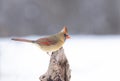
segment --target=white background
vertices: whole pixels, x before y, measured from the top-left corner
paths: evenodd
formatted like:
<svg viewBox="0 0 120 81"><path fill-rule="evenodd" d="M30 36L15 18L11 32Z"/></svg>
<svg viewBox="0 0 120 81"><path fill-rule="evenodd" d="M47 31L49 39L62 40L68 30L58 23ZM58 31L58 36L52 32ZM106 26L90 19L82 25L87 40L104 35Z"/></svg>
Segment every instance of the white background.
<svg viewBox="0 0 120 81"><path fill-rule="evenodd" d="M66 41L63 47L66 55L70 64L71 72L71 81L120 81L120 36L81 36L77 35L79 36L72 36L71 39ZM48 66L50 57L37 46L33 44L27 43L18 42L10 40L10 38L1 38L0 41L0 81L39 81L39 76L43 74L47 71ZM31 36L29 37L22 37L25 38L32 39L36 39L40 37L38 36Z"/></svg>

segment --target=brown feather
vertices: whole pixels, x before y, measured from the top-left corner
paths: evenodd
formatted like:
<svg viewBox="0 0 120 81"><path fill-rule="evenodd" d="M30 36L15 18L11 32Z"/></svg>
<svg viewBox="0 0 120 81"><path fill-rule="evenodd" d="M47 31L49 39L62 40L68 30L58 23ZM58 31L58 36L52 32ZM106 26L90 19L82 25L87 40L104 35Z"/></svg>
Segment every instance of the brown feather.
<svg viewBox="0 0 120 81"><path fill-rule="evenodd" d="M12 38L11 40L24 42L31 42L32 44L33 40L31 40L19 38Z"/></svg>
<svg viewBox="0 0 120 81"><path fill-rule="evenodd" d="M37 44L38 42L38 44L47 46L54 45L59 41L55 40L57 38L53 38L51 35L51 37L41 38L36 41Z"/></svg>
<svg viewBox="0 0 120 81"><path fill-rule="evenodd" d="M69 33L68 32L67 27L65 25L61 31L62 32L65 34Z"/></svg>

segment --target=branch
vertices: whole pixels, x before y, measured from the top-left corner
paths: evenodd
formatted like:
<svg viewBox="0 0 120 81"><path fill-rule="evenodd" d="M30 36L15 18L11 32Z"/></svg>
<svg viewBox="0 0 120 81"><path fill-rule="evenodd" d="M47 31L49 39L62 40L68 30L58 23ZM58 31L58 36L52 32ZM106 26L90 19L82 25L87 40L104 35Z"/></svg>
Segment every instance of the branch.
<svg viewBox="0 0 120 81"><path fill-rule="evenodd" d="M59 49L59 50L52 53L50 60L49 66L47 72L39 77L40 81L70 81L71 75L71 70L70 70L68 61L64 53L64 49L62 48Z"/></svg>

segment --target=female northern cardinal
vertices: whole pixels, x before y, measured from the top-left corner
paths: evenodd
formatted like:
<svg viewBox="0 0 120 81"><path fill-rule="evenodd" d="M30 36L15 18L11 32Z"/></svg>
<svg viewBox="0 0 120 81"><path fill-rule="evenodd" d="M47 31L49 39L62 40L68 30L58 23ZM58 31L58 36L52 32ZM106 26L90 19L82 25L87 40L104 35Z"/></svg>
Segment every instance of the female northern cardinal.
<svg viewBox="0 0 120 81"><path fill-rule="evenodd" d="M48 36L48 37L41 38L37 40L32 40L17 38L13 38L11 39L17 41L26 42L35 43L39 45L42 50L48 53L48 52L52 52L60 49L64 43L66 39L70 38L70 36L68 34L67 28L65 25L62 30L56 34Z"/></svg>

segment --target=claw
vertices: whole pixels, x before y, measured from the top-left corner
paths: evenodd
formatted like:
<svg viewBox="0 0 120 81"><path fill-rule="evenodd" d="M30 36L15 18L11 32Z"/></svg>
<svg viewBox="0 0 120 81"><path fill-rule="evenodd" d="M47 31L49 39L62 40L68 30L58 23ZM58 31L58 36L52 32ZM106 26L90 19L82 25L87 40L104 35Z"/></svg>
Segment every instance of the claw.
<svg viewBox="0 0 120 81"><path fill-rule="evenodd" d="M51 56L49 53L49 52L46 53L50 56Z"/></svg>

